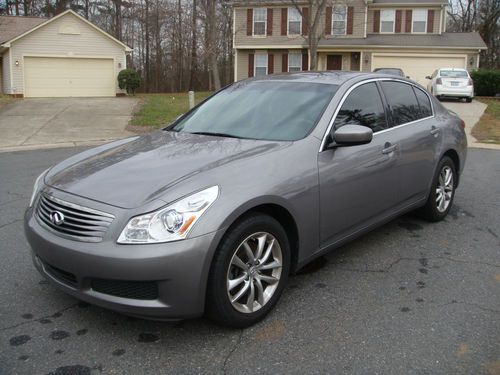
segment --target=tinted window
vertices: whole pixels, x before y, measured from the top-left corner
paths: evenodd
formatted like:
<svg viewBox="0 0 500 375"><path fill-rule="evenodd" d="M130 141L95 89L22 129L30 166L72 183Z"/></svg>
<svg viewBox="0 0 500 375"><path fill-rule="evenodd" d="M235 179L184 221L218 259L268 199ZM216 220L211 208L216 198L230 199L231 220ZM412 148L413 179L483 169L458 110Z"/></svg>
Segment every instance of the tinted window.
<svg viewBox="0 0 500 375"><path fill-rule="evenodd" d="M432 116L432 110L430 101L428 95L423 91L419 89L414 87L414 91L416 95L417 99L420 109L420 117L423 118L427 117Z"/></svg>
<svg viewBox="0 0 500 375"><path fill-rule="evenodd" d="M419 106L411 85L398 82L382 81L381 84L386 98L390 106L393 119L395 126L414 121L420 118L419 111L420 111Z"/></svg>
<svg viewBox="0 0 500 375"><path fill-rule="evenodd" d="M375 83L369 83L358 87L351 92L343 104L337 116L334 124L336 129L344 125L351 124L357 124L366 126L372 129L374 132L382 130L387 128L387 124L383 105L377 87Z"/></svg>
<svg viewBox="0 0 500 375"><path fill-rule="evenodd" d="M209 133L244 138L272 140L297 140L303 138L313 129L338 87L333 85L309 83L270 81L247 82L243 81L232 85L216 94L167 129L173 131L195 133Z"/></svg>
<svg viewBox="0 0 500 375"><path fill-rule="evenodd" d="M467 71L463 70L442 70L440 71L440 75L441 77L458 78L468 78L468 75Z"/></svg>

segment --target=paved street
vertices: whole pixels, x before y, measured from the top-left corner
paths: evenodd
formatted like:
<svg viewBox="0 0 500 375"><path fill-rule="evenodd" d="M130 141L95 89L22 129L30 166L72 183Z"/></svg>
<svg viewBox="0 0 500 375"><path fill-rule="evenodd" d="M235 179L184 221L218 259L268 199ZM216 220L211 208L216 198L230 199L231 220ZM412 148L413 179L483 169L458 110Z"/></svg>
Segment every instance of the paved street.
<svg viewBox="0 0 500 375"><path fill-rule="evenodd" d="M203 319L173 323L153 322L130 318L79 302L48 285L32 266L29 249L22 230L22 213L27 205L35 177L48 166L81 150L80 148L0 153L0 273L0 374L152 374L225 373L229 374L274 373L304 374L310 373L361 374L500 374L500 151L471 149L453 210L444 222L429 224L410 214L398 219L319 260L291 280L277 308L266 320L247 330L222 329Z"/></svg>

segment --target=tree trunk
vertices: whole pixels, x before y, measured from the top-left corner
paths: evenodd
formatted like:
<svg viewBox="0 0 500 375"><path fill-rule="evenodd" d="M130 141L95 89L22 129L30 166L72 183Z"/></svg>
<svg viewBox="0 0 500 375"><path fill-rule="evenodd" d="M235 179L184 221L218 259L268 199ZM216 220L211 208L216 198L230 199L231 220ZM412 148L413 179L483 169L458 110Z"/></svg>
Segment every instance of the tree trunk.
<svg viewBox="0 0 500 375"><path fill-rule="evenodd" d="M192 37L191 50L191 61L190 72L189 85L188 84L189 90L194 91L196 86L197 76L197 68L198 70L197 63L197 1L193 0L192 19L192 26L191 33Z"/></svg>
<svg viewBox="0 0 500 375"><path fill-rule="evenodd" d="M218 67L217 56L217 51L216 38L217 28L216 5L216 0L209 0L208 12L207 16L209 55L209 62L213 77L213 82L215 90L219 90L221 87L220 76Z"/></svg>
<svg viewBox="0 0 500 375"><path fill-rule="evenodd" d="M150 54L149 50L150 46L149 27L149 0L145 0L145 15L144 19L145 27L145 62L144 66L145 80L145 91L147 94L150 90L149 84L150 86Z"/></svg>

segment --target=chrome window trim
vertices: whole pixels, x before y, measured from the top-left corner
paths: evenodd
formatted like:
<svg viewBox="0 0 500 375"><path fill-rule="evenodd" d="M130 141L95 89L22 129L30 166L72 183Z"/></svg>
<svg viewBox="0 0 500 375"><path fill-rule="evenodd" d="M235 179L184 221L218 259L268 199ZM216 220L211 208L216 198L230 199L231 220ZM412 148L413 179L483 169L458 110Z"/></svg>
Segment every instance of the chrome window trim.
<svg viewBox="0 0 500 375"><path fill-rule="evenodd" d="M339 111L342 106L347 98L354 89L364 84L373 82L386 81L391 81L404 83L414 87L424 92L427 96L430 102L431 106L432 115L427 117L416 120L388 128L375 133L374 132L374 136L387 132L391 130L416 123L425 120L435 117L434 104L430 97L429 93L418 86L418 84L404 80L395 78L388 78L385 77L381 78L373 78L362 81L355 84L348 89L339 102L331 119L322 140L319 150L319 152L325 151L327 137L330 132L335 121Z"/></svg>
<svg viewBox="0 0 500 375"><path fill-rule="evenodd" d="M115 219L115 216L111 214L105 212L90 208L81 206L77 204L65 201L48 194L43 194L45 198L46 198L62 205L75 209L90 213L90 214L94 214L107 217L111 219Z"/></svg>

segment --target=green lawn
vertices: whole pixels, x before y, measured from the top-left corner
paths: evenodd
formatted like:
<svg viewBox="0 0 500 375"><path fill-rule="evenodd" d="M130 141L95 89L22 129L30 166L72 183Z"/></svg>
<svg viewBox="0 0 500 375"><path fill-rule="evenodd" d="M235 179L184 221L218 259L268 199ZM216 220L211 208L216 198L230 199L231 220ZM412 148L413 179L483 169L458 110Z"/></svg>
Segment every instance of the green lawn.
<svg viewBox="0 0 500 375"><path fill-rule="evenodd" d="M479 121L474 127L471 134L481 142L488 143L493 143L500 144L500 100L476 98L480 101L488 105L487 109Z"/></svg>
<svg viewBox="0 0 500 375"><path fill-rule="evenodd" d="M130 123L133 126L147 126L159 128L170 123L180 115L188 111L189 106L187 93L173 93L171 94L140 94L136 95L141 99L140 108L134 115ZM195 104L197 104L208 96L212 94L212 92L195 92Z"/></svg>

